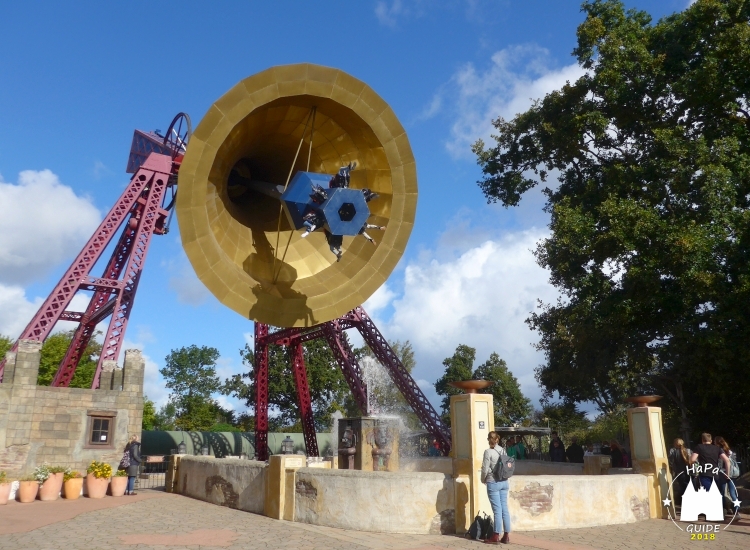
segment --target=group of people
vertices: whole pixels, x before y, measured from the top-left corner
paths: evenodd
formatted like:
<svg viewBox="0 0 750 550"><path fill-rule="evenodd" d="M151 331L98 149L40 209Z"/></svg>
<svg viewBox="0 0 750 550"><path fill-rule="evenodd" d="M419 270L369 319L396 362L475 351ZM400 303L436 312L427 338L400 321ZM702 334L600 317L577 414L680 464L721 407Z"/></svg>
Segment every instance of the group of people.
<svg viewBox="0 0 750 550"><path fill-rule="evenodd" d="M724 498L729 496L730 506L725 499L725 505L732 513L739 508L740 503L734 481L740 475L739 466L735 455L724 438L720 436L714 437L708 433L701 433L701 443L692 450L686 447L682 439L676 438L669 452L669 465L673 480L672 488L674 501L679 501L691 482L694 489L702 487L708 492L714 482Z"/></svg>
<svg viewBox="0 0 750 550"><path fill-rule="evenodd" d="M305 230L300 237L305 238L317 229L323 227L326 223L325 215L321 208L311 207L303 217L303 223ZM350 172L356 168L356 163L350 163L342 168L329 180L329 189L342 188L348 188L350 183ZM325 236L330 249L340 262L342 255L343 236L331 234L333 233L324 228ZM322 186L314 185L310 197L314 205L321 205L327 200L328 194ZM367 239L371 244L376 245L376 241L365 231L377 229L384 231L387 227L364 223L358 233ZM369 202L379 196L367 187L362 190L365 201Z"/></svg>
<svg viewBox="0 0 750 550"><path fill-rule="evenodd" d="M615 439L608 441L602 441L598 454L595 452L593 443L587 443L586 451L575 436L571 438L571 443L566 449L563 443L559 438L557 432L553 431L551 434L550 452L550 460L554 462L584 463L584 456L591 456L597 454L610 456L611 463L611 467L616 468L626 468L631 467L630 453Z"/></svg>

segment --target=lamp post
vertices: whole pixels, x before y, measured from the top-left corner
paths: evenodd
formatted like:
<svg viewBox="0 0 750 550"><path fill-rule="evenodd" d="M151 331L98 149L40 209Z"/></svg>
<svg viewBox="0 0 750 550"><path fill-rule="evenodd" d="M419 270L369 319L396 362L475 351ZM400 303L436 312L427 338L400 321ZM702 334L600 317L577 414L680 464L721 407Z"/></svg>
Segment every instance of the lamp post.
<svg viewBox="0 0 750 550"><path fill-rule="evenodd" d="M294 442L288 434L282 442L281 447L282 447L281 452L283 454L294 454Z"/></svg>

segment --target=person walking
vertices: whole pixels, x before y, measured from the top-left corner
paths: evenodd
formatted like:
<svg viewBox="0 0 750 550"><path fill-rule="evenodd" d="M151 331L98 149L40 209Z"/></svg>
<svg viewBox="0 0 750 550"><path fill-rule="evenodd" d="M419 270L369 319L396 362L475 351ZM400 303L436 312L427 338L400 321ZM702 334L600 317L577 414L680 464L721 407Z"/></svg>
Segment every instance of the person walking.
<svg viewBox="0 0 750 550"><path fill-rule="evenodd" d="M140 452L141 446L138 435L133 435L130 441L128 450L130 458L130 464L127 469L128 479L125 495L136 495L134 489L136 476L138 475L139 467L142 461Z"/></svg>
<svg viewBox="0 0 750 550"><path fill-rule="evenodd" d="M488 437L489 449L485 450L482 463L481 478L482 482L486 484L488 497L491 505L494 517L494 534L483 542L488 543L509 543L509 534L511 530L510 516L507 499L508 499L509 480L496 480L493 474L498 461L506 453L500 445L500 436L494 431L490 431ZM502 538L500 532L501 524L503 532Z"/></svg>
<svg viewBox="0 0 750 550"><path fill-rule="evenodd" d="M718 435L714 440L714 444L721 448L726 456L728 457L730 466L729 470L722 470L726 475L725 481L728 488L729 494L733 507L733 511L738 511L740 503L736 487L733 479L739 477L739 468L737 467L736 456L729 446L725 439Z"/></svg>
<svg viewBox="0 0 750 550"><path fill-rule="evenodd" d="M691 450L686 448L682 439L676 438L673 442L673 446L669 452L668 461L672 477L675 481L675 487L679 493L675 495L676 500L680 500L691 480L690 475L687 470L690 463Z"/></svg>
<svg viewBox="0 0 750 550"><path fill-rule="evenodd" d="M726 472L730 472L730 464L729 459L721 447L712 444L712 436L708 433L701 433L701 439L702 443L696 446L691 456L690 461L691 465L699 464L702 468L698 475L700 483L706 491L710 490L712 482L715 482L721 494L723 495L726 483L726 478L721 472L714 474L711 468L715 468L723 463Z"/></svg>

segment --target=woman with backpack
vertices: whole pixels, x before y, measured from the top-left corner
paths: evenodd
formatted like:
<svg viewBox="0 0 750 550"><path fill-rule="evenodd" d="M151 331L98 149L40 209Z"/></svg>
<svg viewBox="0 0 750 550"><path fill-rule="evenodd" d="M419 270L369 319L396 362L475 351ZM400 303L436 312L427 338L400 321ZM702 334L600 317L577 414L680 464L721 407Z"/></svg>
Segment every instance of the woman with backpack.
<svg viewBox="0 0 750 550"><path fill-rule="evenodd" d="M489 449L485 450L483 457L481 476L482 482L486 484L488 497L491 504L494 517L494 532L490 538L485 539L485 543L509 543L509 534L511 530L510 517L507 500L508 498L509 480L496 480L494 475L498 461L505 455L505 451L500 445L500 437L494 430L488 433ZM501 538L499 531L501 523L503 527L503 534Z"/></svg>
<svg viewBox="0 0 750 550"><path fill-rule="evenodd" d="M728 479L727 484L731 500L732 500L734 508L737 509L738 507L734 506L734 502L738 501L738 496L734 481L740 474L738 465L736 459L736 454L732 451L724 438L718 435L714 440L714 444L718 446L722 449L729 459L730 465L730 472L724 472L724 468L723 463L719 465L722 472L726 474Z"/></svg>
<svg viewBox="0 0 750 550"><path fill-rule="evenodd" d="M137 435L132 435L128 448L129 460L129 464L127 468L128 480L126 492L125 495L137 495L134 490L135 486L135 481L141 462L141 452L140 454L141 445Z"/></svg>

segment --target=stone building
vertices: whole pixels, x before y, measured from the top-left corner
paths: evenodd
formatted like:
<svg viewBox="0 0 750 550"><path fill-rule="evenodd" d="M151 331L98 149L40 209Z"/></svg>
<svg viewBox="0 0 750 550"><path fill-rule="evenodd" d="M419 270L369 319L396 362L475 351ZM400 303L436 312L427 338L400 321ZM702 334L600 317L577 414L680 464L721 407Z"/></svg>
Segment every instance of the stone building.
<svg viewBox="0 0 750 550"><path fill-rule="evenodd" d="M17 353L8 352L3 381L0 385L0 470L5 470L10 478L31 474L35 467L43 464L68 466L84 473L91 460L105 461L116 468L120 461L125 446L131 434L140 434L142 426L144 362L140 350L129 350L125 352L124 368L117 368L115 361L105 361L100 381L100 388L95 390L77 388L36 386L40 361L41 341L21 340Z"/></svg>

